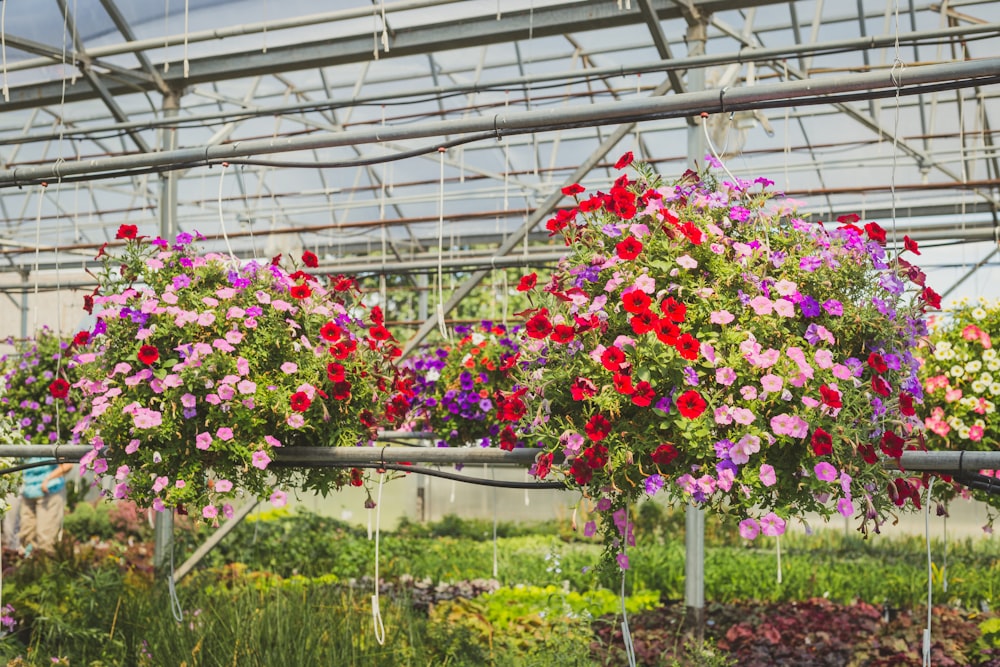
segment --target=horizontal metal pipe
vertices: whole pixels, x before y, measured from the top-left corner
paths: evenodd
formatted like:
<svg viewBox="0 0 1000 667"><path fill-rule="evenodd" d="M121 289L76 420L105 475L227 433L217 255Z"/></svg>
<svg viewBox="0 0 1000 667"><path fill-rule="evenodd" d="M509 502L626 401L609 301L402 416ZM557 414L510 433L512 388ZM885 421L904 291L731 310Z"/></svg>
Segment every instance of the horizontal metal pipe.
<svg viewBox="0 0 1000 667"><path fill-rule="evenodd" d="M545 450L534 448L516 449L512 451L477 447L465 448L407 447L386 445L367 447L291 447L274 449L274 462L281 465L309 467L313 466L390 463L473 464L513 464L524 465L533 463L537 454ZM0 445L0 457L14 458L47 457L77 461L93 449L90 445ZM412 435L404 432L390 432L395 434L391 438L383 432L381 438L396 439Z"/></svg>
<svg viewBox="0 0 1000 667"><path fill-rule="evenodd" d="M336 109L400 99L459 94L472 94L486 91L527 86L555 81L581 81L731 64L764 61L800 55L888 47L897 43L894 35L874 36L778 47L742 49L734 52L651 61L629 66L610 66L506 78L491 81L400 90L345 99L327 99L258 108L247 108L186 116L182 120L184 124L232 118L271 116L320 109ZM910 32L898 35L900 45L935 39L949 39L1000 31L1000 22L980 25ZM173 126L179 121L174 118L157 118L146 120L85 127L87 134ZM5 137L4 142L10 144L55 140L73 132L58 132ZM88 51L89 55L102 56L103 50L123 46L99 47ZM22 63L8 64L9 72L23 67ZM41 64L52 65L48 59L35 59ZM162 39L154 46L164 46Z"/></svg>
<svg viewBox="0 0 1000 667"><path fill-rule="evenodd" d="M876 97L875 91L903 95L921 92L910 87L932 84L953 88L981 85L1000 79L1000 57L980 60L910 68L900 72L880 72L811 80L804 80L718 91L707 91L565 108L508 113L484 118L456 119L403 126L379 127L291 138L260 140L152 153L11 169L0 171L0 187L18 186L29 182L134 169L188 166L224 161L240 157L438 136L493 132L497 137L571 127L602 125L767 107L768 103L795 100L797 104L826 104L834 102L826 96L862 92L862 97Z"/></svg>
<svg viewBox="0 0 1000 667"><path fill-rule="evenodd" d="M906 471L921 471L947 473L957 473L961 472L978 473L981 469L996 470L1000 469L1000 451L905 451L900 460L900 467Z"/></svg>

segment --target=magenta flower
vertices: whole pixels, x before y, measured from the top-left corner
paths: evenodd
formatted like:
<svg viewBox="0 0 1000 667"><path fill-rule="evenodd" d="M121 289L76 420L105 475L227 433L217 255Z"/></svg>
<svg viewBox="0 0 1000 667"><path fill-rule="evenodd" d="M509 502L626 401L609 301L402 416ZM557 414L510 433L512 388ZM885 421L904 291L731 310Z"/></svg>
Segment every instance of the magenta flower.
<svg viewBox="0 0 1000 667"><path fill-rule="evenodd" d="M203 432L196 435L196 447L201 450L205 450L209 449L213 439L210 433L206 432Z"/></svg>
<svg viewBox="0 0 1000 667"><path fill-rule="evenodd" d="M814 467L814 471L817 479L827 482L834 482L837 478L837 470L831 463L824 461L816 464Z"/></svg>
<svg viewBox="0 0 1000 667"><path fill-rule="evenodd" d="M218 514L218 510L216 506L212 505L208 505L203 508L202 512L202 516L207 519L212 519L216 518Z"/></svg>
<svg viewBox="0 0 1000 667"><path fill-rule="evenodd" d="M757 538L760 531L760 527L757 521L752 518L747 518L740 522L739 527L739 533L742 538L751 541Z"/></svg>
<svg viewBox="0 0 1000 667"><path fill-rule="evenodd" d="M219 493L227 493L232 490L233 486L231 481L227 479L220 479L215 482L214 487L215 491Z"/></svg>
<svg viewBox="0 0 1000 667"><path fill-rule="evenodd" d="M759 472L759 478L762 484L767 487L773 486L776 482L776 475L773 466L765 463L761 465Z"/></svg>
<svg viewBox="0 0 1000 667"><path fill-rule="evenodd" d="M774 513L772 511L760 519L761 531L765 536L775 537L784 534L786 527L786 522Z"/></svg>
<svg viewBox="0 0 1000 667"><path fill-rule="evenodd" d="M233 439L233 432L231 428L227 427L221 427L217 430L216 435L219 439L224 441L228 441Z"/></svg>
<svg viewBox="0 0 1000 667"><path fill-rule="evenodd" d="M275 490L270 497L270 502L274 508L279 508L284 507L287 501L287 496L285 492L280 490Z"/></svg>

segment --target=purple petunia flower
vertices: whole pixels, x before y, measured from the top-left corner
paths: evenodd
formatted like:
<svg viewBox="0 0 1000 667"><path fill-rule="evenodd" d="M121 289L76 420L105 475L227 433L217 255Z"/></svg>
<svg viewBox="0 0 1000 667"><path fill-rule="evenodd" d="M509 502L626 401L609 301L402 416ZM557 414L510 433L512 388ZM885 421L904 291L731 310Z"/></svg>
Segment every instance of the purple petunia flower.
<svg viewBox="0 0 1000 667"><path fill-rule="evenodd" d="M803 316L809 318L820 316L820 305L815 299L807 295L803 295L799 302L799 306L802 312Z"/></svg>

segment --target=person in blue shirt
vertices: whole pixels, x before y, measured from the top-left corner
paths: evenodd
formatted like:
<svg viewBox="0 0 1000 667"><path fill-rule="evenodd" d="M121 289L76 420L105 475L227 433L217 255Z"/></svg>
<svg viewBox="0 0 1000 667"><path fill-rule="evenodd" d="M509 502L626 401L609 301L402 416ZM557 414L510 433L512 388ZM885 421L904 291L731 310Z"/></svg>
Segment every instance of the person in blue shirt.
<svg viewBox="0 0 1000 667"><path fill-rule="evenodd" d="M61 531L66 503L66 484L65 477L73 467L72 463L55 464L30 468L23 471L23 484L20 501L20 521L19 538L23 549L28 553L35 549L51 551ZM28 459L28 463L46 461L45 457Z"/></svg>

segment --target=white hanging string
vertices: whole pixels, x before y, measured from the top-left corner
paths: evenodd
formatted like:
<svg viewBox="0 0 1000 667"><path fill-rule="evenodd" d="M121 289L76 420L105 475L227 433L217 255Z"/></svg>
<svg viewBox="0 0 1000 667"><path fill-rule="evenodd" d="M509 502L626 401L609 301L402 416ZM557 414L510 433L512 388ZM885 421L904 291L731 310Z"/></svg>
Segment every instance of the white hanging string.
<svg viewBox="0 0 1000 667"><path fill-rule="evenodd" d="M947 528L947 514L943 514L943 539L944 543L943 548L942 577L943 592L947 594L948 590L947 557L948 551Z"/></svg>
<svg viewBox="0 0 1000 667"><path fill-rule="evenodd" d="M223 188L226 168L229 166L227 162L223 162L221 166L217 201L219 218L221 230L227 249L233 262L238 262L237 258L233 251L229 241L226 229L223 207Z"/></svg>
<svg viewBox="0 0 1000 667"><path fill-rule="evenodd" d="M899 126L901 113L900 98L901 80L902 72L905 67L900 55L899 40L899 11L898 2L894 2L895 23L894 28L895 39L893 64L890 73L891 80L896 87L892 153L890 180L891 218L892 234L894 243L898 241L896 226L897 221L896 206L896 173L897 163ZM894 258L897 266L899 253L896 253Z"/></svg>
<svg viewBox="0 0 1000 667"><path fill-rule="evenodd" d="M628 659L629 667L636 667L636 655L627 617L625 588L627 571L623 569L621 575L621 584L620 595L622 619L621 625L622 635L626 653ZM624 529L622 539L622 554L627 562L627 545L630 526L629 519L629 509L627 504L625 507L625 516Z"/></svg>
<svg viewBox="0 0 1000 667"><path fill-rule="evenodd" d="M34 277L33 293L35 308L33 308L33 331L37 331L39 326L38 319L41 308L38 307L39 303L39 277L41 236L41 218L43 202L45 195L45 191L47 184L43 182L39 187L38 196L38 203L36 213L36 221L35 256L33 270Z"/></svg>
<svg viewBox="0 0 1000 667"><path fill-rule="evenodd" d="M383 49L387 54L389 51L388 27L387 25L385 5L385 1L381 0L380 4L382 28L381 39L381 44Z"/></svg>
<svg viewBox="0 0 1000 667"><path fill-rule="evenodd" d="M382 164L382 168L379 209L380 219L383 223L380 228L381 232L381 257L382 269L379 278L379 289L382 308L387 308L386 258L387 252L387 227L384 223L385 218L386 196L387 167L389 160L385 160ZM382 105L382 116L381 123L384 128L386 117L385 105ZM387 155L387 146L382 143L382 151L383 155Z"/></svg>
<svg viewBox="0 0 1000 667"><path fill-rule="evenodd" d="M168 594L170 602L170 607L174 620L179 623L183 622L183 610L177 594L174 572L174 562L173 543L171 538L169 545L170 554L169 561L170 572L167 579L168 583Z"/></svg>
<svg viewBox="0 0 1000 667"><path fill-rule="evenodd" d="M7 2L5 1L0 4L0 60L2 60L2 94L5 102L9 102L9 93L7 69L5 29L5 17Z"/></svg>
<svg viewBox="0 0 1000 667"><path fill-rule="evenodd" d="M384 471L379 474L379 480L376 507L375 530L375 570L374 593L371 598L372 602L372 609L373 623L376 639L380 645L384 645L385 639L385 630L381 614L379 603L380 588L379 569L380 523L380 513L382 502L382 491L385 473Z"/></svg>
<svg viewBox="0 0 1000 667"><path fill-rule="evenodd" d="M929 477L925 510L925 532L927 555L927 624L923 634L923 667L931 667L931 630L932 626L933 576L931 548L930 525L930 511L934 478Z"/></svg>
<svg viewBox="0 0 1000 667"><path fill-rule="evenodd" d="M449 499L449 503L454 504L456 496L456 481L452 478L451 483Z"/></svg>
<svg viewBox="0 0 1000 667"><path fill-rule="evenodd" d="M526 507L530 507L530 500L529 491L527 487L524 490L524 503ZM528 469L525 469L525 482L531 482L531 477L529 473Z"/></svg>
<svg viewBox="0 0 1000 667"><path fill-rule="evenodd" d="M183 74L184 78L188 78L189 74L188 42L189 20L189 0L185 0L184 13L184 30L183 53Z"/></svg>
<svg viewBox="0 0 1000 667"><path fill-rule="evenodd" d="M445 321L444 301L443 266L444 222L443 218L444 198L444 167L445 149L442 147L438 149L439 155L439 188L438 207L439 211L438 228L437 278L437 299L436 308L439 331L444 341L449 339L447 327Z"/></svg>
<svg viewBox="0 0 1000 667"><path fill-rule="evenodd" d="M267 54L267 21L268 11L267 0L264 1L263 18L265 19L262 32L262 53Z"/></svg>
<svg viewBox="0 0 1000 667"><path fill-rule="evenodd" d="M777 568L777 584L781 585L783 580L782 572L781 551L780 534L776 538L776 546Z"/></svg>
<svg viewBox="0 0 1000 667"><path fill-rule="evenodd" d="M706 141L706 144L716 161L720 164L722 168L732 181L734 185L738 183L738 179L732 174L717 152L711 139L708 129L707 114L702 117L702 120L701 124Z"/></svg>
<svg viewBox="0 0 1000 667"><path fill-rule="evenodd" d="M784 130L785 137L784 152L784 163L785 189L786 192L790 190L789 163L791 149L790 144L790 105L785 105ZM787 60L783 60L783 67L784 71L782 80L788 82L788 67Z"/></svg>

